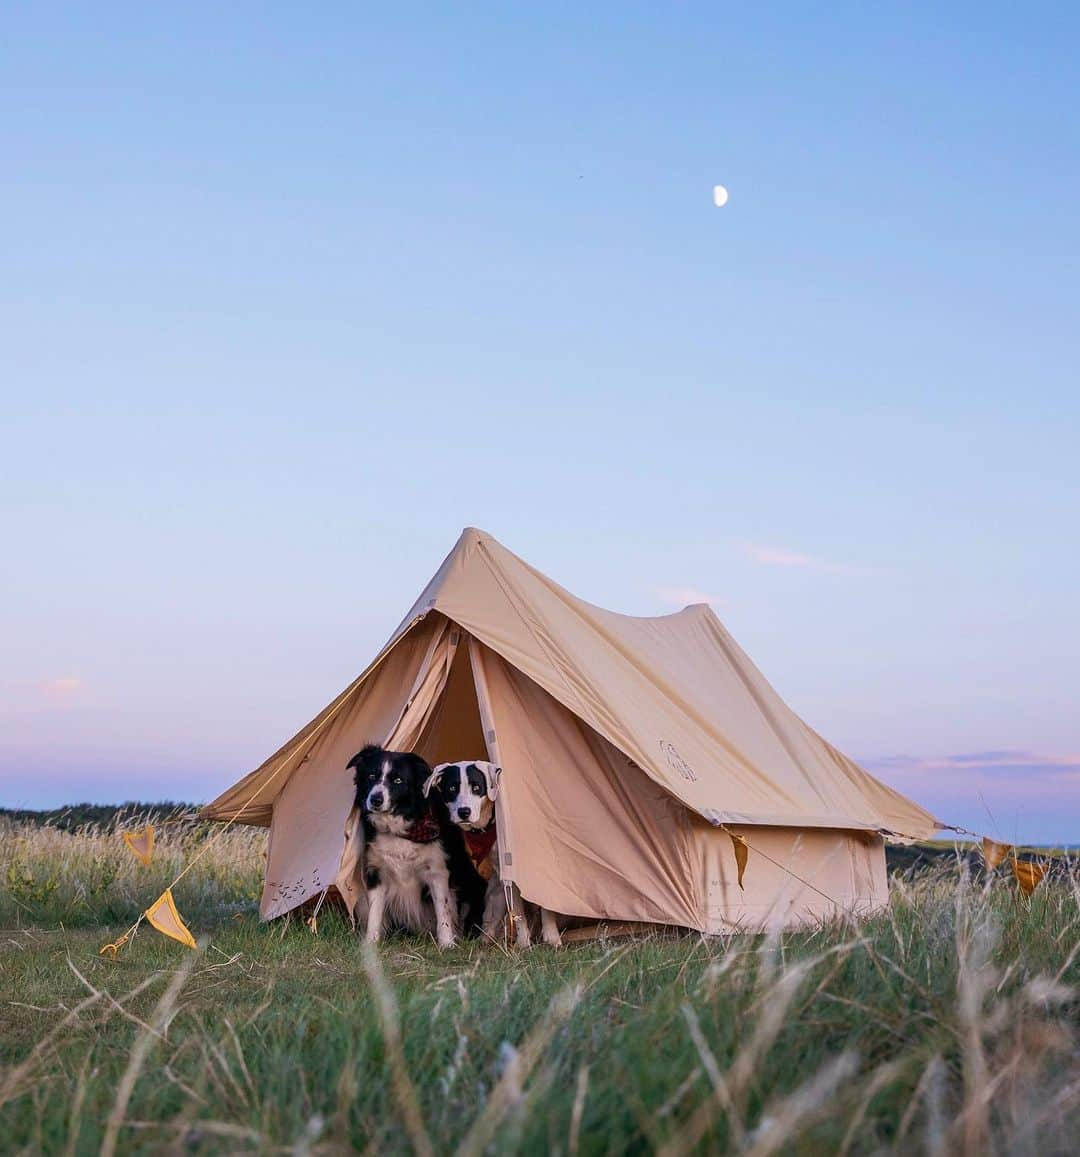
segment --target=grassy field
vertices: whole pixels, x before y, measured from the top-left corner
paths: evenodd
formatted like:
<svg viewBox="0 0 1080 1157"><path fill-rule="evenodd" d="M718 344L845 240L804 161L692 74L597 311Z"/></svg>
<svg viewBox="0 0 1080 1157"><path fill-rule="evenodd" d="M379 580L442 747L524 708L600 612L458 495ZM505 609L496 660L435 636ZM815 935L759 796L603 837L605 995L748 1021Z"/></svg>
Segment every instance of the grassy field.
<svg viewBox="0 0 1080 1157"><path fill-rule="evenodd" d="M299 921L260 925L254 912L262 865L262 832L231 829L177 888L177 905L203 943L194 953L145 927L114 963L97 955L98 946L120 934L214 830L187 817L162 826L154 865L141 867L111 830L70 831L0 820L0 1149L28 1153L561 1153L866 1153L889 1152L1048 1154L1073 1152L1080 1129L1080 894L1075 877L1061 871L1026 900L1005 875L977 882L954 860L895 884L890 909L871 920L775 938L744 935L723 939L662 935L512 955L474 943L443 954L419 939L397 938L368 954L340 921L324 913L317 938Z"/></svg>

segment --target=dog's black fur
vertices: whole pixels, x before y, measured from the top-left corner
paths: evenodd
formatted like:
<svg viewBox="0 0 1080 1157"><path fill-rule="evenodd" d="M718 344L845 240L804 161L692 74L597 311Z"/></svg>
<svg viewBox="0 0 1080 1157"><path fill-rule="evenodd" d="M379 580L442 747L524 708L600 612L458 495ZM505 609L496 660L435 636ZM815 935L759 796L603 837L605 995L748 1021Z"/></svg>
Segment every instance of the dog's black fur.
<svg viewBox="0 0 1080 1157"><path fill-rule="evenodd" d="M385 760L391 760L394 773L384 788L389 794L389 812L411 826L430 816L438 828L437 841L445 854L449 876L450 889L458 908L460 926L465 935L478 935L483 915L486 887L468 855L460 828L451 822L445 803L437 792L426 798L422 789L433 771L423 758L412 752L391 752L376 744L368 744L349 761L347 768L354 770L355 804L361 814L366 848L372 846L379 838L367 807L370 784L379 779ZM379 885L378 869L369 869L365 875L366 886L370 889ZM425 900L431 902L426 887L423 891Z"/></svg>
<svg viewBox="0 0 1080 1157"><path fill-rule="evenodd" d="M388 758L392 761L394 772L401 778L401 783L388 785L390 796L390 813L412 823L418 822L428 809L428 802L423 795L423 786L431 772L429 765L420 756L410 752L390 752L375 744L368 744L349 761L346 768L354 770L354 785L356 790L354 804L362 813L365 837L370 840L376 835L365 805L370 783L379 778L383 762Z"/></svg>

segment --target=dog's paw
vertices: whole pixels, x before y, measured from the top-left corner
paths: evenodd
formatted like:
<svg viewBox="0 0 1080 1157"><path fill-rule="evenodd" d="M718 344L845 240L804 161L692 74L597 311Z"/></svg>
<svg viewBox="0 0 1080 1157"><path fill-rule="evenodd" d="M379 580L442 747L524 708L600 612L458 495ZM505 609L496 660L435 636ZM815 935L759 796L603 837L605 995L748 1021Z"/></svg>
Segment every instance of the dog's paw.
<svg viewBox="0 0 1080 1157"><path fill-rule="evenodd" d="M541 917L541 934L543 942L550 948L562 948L562 941L555 915L547 910L542 910Z"/></svg>
<svg viewBox="0 0 1080 1157"><path fill-rule="evenodd" d="M442 950L446 950L455 946L458 938L454 926L450 923L440 923L435 930L435 935L437 946Z"/></svg>

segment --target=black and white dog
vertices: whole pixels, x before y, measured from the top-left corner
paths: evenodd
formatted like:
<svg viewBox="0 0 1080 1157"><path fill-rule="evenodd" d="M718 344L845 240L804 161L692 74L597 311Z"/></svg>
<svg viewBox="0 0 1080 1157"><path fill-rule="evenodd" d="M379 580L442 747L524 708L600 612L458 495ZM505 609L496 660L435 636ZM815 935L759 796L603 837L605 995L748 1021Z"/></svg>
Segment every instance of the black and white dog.
<svg viewBox="0 0 1080 1157"><path fill-rule="evenodd" d="M388 921L414 931L434 932L440 948L452 946L461 929L475 923L476 912L484 894L484 884L468 856L460 830L451 823L441 798L428 799L424 789L433 771L416 753L388 751L377 745L367 745L346 766L355 770L355 805L360 812L364 831L364 876L368 894L367 940L379 941Z"/></svg>
<svg viewBox="0 0 1080 1157"><path fill-rule="evenodd" d="M479 875L487 881L482 928L483 935L500 940L507 909L507 889L510 893L510 909L513 919L515 945L520 948L531 947L530 914L536 906L524 902L517 887L512 884L506 889L501 879L494 804L498 791L501 769L495 764L484 761L462 761L437 765L425 787L425 793L432 798L441 797L451 821L463 831L466 850ZM553 912L540 908L541 937L546 944L556 947L561 946L561 938Z"/></svg>

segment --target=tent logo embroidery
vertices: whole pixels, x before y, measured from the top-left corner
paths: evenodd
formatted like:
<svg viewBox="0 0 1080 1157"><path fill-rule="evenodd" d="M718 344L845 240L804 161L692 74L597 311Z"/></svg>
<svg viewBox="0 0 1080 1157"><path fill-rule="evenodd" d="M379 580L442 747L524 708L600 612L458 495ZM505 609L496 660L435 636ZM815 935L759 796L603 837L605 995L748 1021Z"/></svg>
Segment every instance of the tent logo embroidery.
<svg viewBox="0 0 1080 1157"><path fill-rule="evenodd" d="M697 781L698 775L680 754L671 742L660 740L660 747L668 763L672 769L685 779L691 782Z"/></svg>

